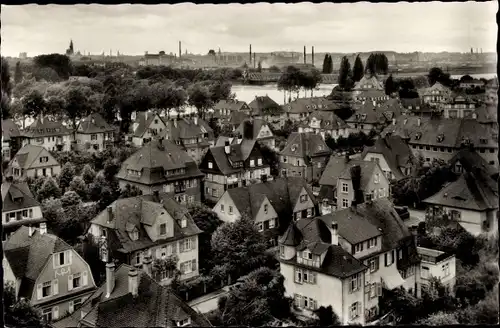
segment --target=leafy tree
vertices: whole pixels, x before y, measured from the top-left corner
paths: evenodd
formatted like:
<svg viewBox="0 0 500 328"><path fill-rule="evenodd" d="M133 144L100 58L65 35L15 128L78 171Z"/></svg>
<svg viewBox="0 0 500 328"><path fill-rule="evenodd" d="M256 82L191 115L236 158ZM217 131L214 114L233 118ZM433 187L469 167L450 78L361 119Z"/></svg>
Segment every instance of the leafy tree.
<svg viewBox="0 0 500 328"><path fill-rule="evenodd" d="M215 50L211 49L208 51L208 55L211 56L215 56L216 55Z"/></svg>
<svg viewBox="0 0 500 328"><path fill-rule="evenodd" d="M85 183L88 184L92 183L96 175L95 171L93 169L90 164L85 164L82 171L82 177Z"/></svg>
<svg viewBox="0 0 500 328"><path fill-rule="evenodd" d="M51 177L47 177L44 181L41 187L38 191L38 198L36 198L40 201L51 198L51 197L55 198L59 198L61 195L61 191L55 180Z"/></svg>
<svg viewBox="0 0 500 328"><path fill-rule="evenodd" d="M270 172L271 176L276 177L280 176L279 175L279 155L277 152L266 145L261 143L260 148L260 149L262 156L266 159L270 166Z"/></svg>
<svg viewBox="0 0 500 328"><path fill-rule="evenodd" d="M416 90L414 83L411 79L403 79L398 82L399 86L399 94L400 98L419 98L419 94Z"/></svg>
<svg viewBox="0 0 500 328"><path fill-rule="evenodd" d="M75 176L72 180L69 186L69 190L76 192L77 195L83 200L87 200L88 197L87 192L87 187L86 183L81 176Z"/></svg>
<svg viewBox="0 0 500 328"><path fill-rule="evenodd" d="M3 295L4 315L5 325L13 327L23 327L42 328L46 327L40 310L32 306L29 301L23 298L16 300L16 295L15 287L12 283L8 282L4 284Z"/></svg>
<svg viewBox="0 0 500 328"><path fill-rule="evenodd" d="M317 69L312 69L302 75L301 83L300 84L303 89L311 91L311 98L313 95L313 90L317 88L317 87L320 83L322 78L320 73Z"/></svg>
<svg viewBox="0 0 500 328"><path fill-rule="evenodd" d="M202 274L209 274L210 270L213 266L211 240L213 234L223 222L218 218L217 214L208 207L201 204L190 204L188 208L191 216L198 227L203 231L199 237L199 248L205 250L199 259L199 269Z"/></svg>
<svg viewBox="0 0 500 328"><path fill-rule="evenodd" d="M78 205L81 203L81 199L79 195L74 191L70 191L72 190L65 192L61 198L61 204L63 207L64 208L72 206Z"/></svg>
<svg viewBox="0 0 500 328"><path fill-rule="evenodd" d="M93 278L98 286L105 281L105 262L101 261L100 255L99 242L95 241L93 237L89 236L85 236L82 245L82 256L84 260L88 263L91 269Z"/></svg>
<svg viewBox="0 0 500 328"><path fill-rule="evenodd" d="M269 71L273 73L278 73L282 71L276 66L274 65L269 67Z"/></svg>
<svg viewBox="0 0 500 328"><path fill-rule="evenodd" d="M50 67L40 67L35 72L34 70L33 75L37 81L45 81L53 83L53 82L57 82L61 81L61 79L55 70Z"/></svg>
<svg viewBox="0 0 500 328"><path fill-rule="evenodd" d="M21 82L22 80L23 74L20 66L20 62L18 61L16 64L15 68L14 79L15 84L17 84Z"/></svg>
<svg viewBox="0 0 500 328"><path fill-rule="evenodd" d="M458 325L459 323L457 319L457 315L454 313L439 312L431 315L425 319L419 321L419 324L422 325L435 326Z"/></svg>
<svg viewBox="0 0 500 328"><path fill-rule="evenodd" d="M338 82L339 86L342 90L349 91L351 90L353 86L352 73L350 64L348 58L344 56L341 61L339 73Z"/></svg>
<svg viewBox="0 0 500 328"><path fill-rule="evenodd" d="M357 55L354 63L353 70L353 81L356 82L360 81L364 75L364 69L363 64L359 56L360 55Z"/></svg>
<svg viewBox="0 0 500 328"><path fill-rule="evenodd" d="M323 62L322 73L325 74L331 74L333 71L333 62L330 54L325 54L325 57Z"/></svg>
<svg viewBox="0 0 500 328"><path fill-rule="evenodd" d="M365 71L371 75L382 74L387 74L388 70L388 60L385 54L381 53L371 53L367 60Z"/></svg>
<svg viewBox="0 0 500 328"><path fill-rule="evenodd" d="M317 317L317 319L313 321L312 325L317 326L319 326L328 327L341 325L338 315L334 312L330 304L328 307L321 306L317 309L314 312Z"/></svg>
<svg viewBox="0 0 500 328"><path fill-rule="evenodd" d="M188 96L189 94L188 100L188 104L196 108L198 112L198 116L203 119L205 118L205 114L208 109L212 104L211 98L211 94L209 88L205 86L200 83L196 83L188 89Z"/></svg>
<svg viewBox="0 0 500 328"><path fill-rule="evenodd" d="M434 68L431 68L427 76L429 83L432 87L437 81L446 86L451 86L453 82L450 77L449 73L444 73L441 69L437 67L432 67Z"/></svg>
<svg viewBox="0 0 500 328"><path fill-rule="evenodd" d="M390 95L398 91L398 87L394 80L393 81L392 73L388 78L385 83L385 93L386 95Z"/></svg>
<svg viewBox="0 0 500 328"><path fill-rule="evenodd" d="M65 113L68 118L71 121L75 136L78 126L77 122L84 117L90 114L90 110L89 97L85 93L83 87L71 87L66 94L65 104L66 103L65 109Z"/></svg>
<svg viewBox="0 0 500 328"><path fill-rule="evenodd" d="M114 181L115 179L116 174L119 172L120 168L120 162L116 159L112 159L110 158L105 161L104 166L104 171L103 171L105 179L109 182Z"/></svg>
<svg viewBox="0 0 500 328"><path fill-rule="evenodd" d="M125 198L134 197L142 195L142 190L135 186L131 186L130 184L126 184L125 188L122 190L121 191L119 198Z"/></svg>
<svg viewBox="0 0 500 328"><path fill-rule="evenodd" d="M63 192L68 188L76 173L75 166L72 162L67 162L62 166L61 171L59 177L59 186Z"/></svg>
<svg viewBox="0 0 500 328"><path fill-rule="evenodd" d="M266 325L276 319L285 319L290 317L290 310L291 300L285 297L284 277L275 271L267 268L259 268L248 275L240 286L230 291L227 296L220 297L218 304L218 310L219 316L224 325L229 326L259 326Z"/></svg>
<svg viewBox="0 0 500 328"><path fill-rule="evenodd" d="M229 281L246 274L259 267L269 265L269 256L266 252L266 241L263 236L258 232L252 219L244 217L236 222L225 223L218 227L212 236L211 243L213 254L213 260L215 265L212 270L212 275L223 279L228 278Z"/></svg>
<svg viewBox="0 0 500 328"><path fill-rule="evenodd" d="M9 108L12 91L12 85L9 67L8 62L1 56L1 87L0 91L1 101L1 110L2 108L1 115L2 119L6 119L10 117Z"/></svg>
<svg viewBox="0 0 500 328"><path fill-rule="evenodd" d="M58 76L62 79L67 80L70 75L72 70L72 66L71 61L68 56L59 54L49 54L43 55L36 56L33 60L34 65L36 70L43 67L48 67L54 69Z"/></svg>
<svg viewBox="0 0 500 328"><path fill-rule="evenodd" d="M37 117L38 115L42 115L46 112L47 104L43 96L38 90L33 90L25 96L21 101L23 109L23 116L27 115L31 117Z"/></svg>
<svg viewBox="0 0 500 328"><path fill-rule="evenodd" d="M283 91L289 93L289 101L291 101L291 94L295 92L298 94L301 87L302 76L302 72L297 68L293 66L288 66L282 74L279 79L277 84L278 90Z"/></svg>

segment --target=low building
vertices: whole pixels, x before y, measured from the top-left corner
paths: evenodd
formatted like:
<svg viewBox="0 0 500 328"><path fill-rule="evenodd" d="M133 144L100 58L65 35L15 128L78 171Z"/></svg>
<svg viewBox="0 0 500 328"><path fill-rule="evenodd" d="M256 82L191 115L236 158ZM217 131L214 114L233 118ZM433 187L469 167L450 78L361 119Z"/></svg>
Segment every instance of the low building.
<svg viewBox="0 0 500 328"><path fill-rule="evenodd" d="M7 178L7 181L2 183L1 189L2 193L2 226L3 230L2 235L2 241L4 241L16 230L21 226L25 225L29 225L34 227L38 227L40 223L44 222L40 203L35 199L28 186L25 182L13 182L11 178Z"/></svg>
<svg viewBox="0 0 500 328"><path fill-rule="evenodd" d="M304 179L300 178L292 178L279 178L274 180L239 188L228 189L218 201L213 210L223 222L234 222L246 216L254 220L257 226L259 231L263 232L268 238L276 242L279 235L283 233L290 223L292 219L295 221L302 218L309 218L314 217L317 213L317 202L311 190Z"/></svg>
<svg viewBox="0 0 500 328"><path fill-rule="evenodd" d="M166 128L166 124L163 120L158 113L149 111L144 112L140 112L132 115L132 123L130 127L130 130L127 136L127 141L131 143L136 147L140 147L146 143L150 142L153 138L159 136Z"/></svg>
<svg viewBox="0 0 500 328"><path fill-rule="evenodd" d="M430 284L430 278L433 277L438 279L443 285L448 293L454 294L456 279L456 259L454 254L443 252L438 250L421 247L417 247L418 254L421 259L420 269L422 289L428 288Z"/></svg>
<svg viewBox="0 0 500 328"><path fill-rule="evenodd" d="M300 127L298 132L292 132L289 137L284 148L280 153L280 167L282 176L297 177L302 177L309 183L319 180L323 172L329 157L333 152L326 144L322 137L318 134L310 132L303 132Z"/></svg>
<svg viewBox="0 0 500 328"><path fill-rule="evenodd" d="M2 120L2 162L6 162L10 161L12 156L20 149L21 145L21 133L19 128L15 122L11 119Z"/></svg>
<svg viewBox="0 0 500 328"><path fill-rule="evenodd" d="M149 142L123 162L120 170L117 175L119 182L120 188L125 188L127 184L138 187L145 194L151 194L155 191L162 191L167 193L181 203L201 202L201 187L204 174L198 168L196 163L180 147L169 140L160 139L160 140Z"/></svg>
<svg viewBox="0 0 500 328"><path fill-rule="evenodd" d="M163 260L175 255L178 259L177 268L180 272L180 280L186 280L199 276L199 260L198 236L201 232L189 214L187 209L176 202L165 193L154 194L116 200L92 220L88 233L98 242L104 238L102 249L106 249L100 256L105 262L109 256L121 263L132 265L142 264L149 255L155 260ZM171 272L159 272L158 280L165 284L170 283L175 273ZM111 254L106 254L107 250Z"/></svg>
<svg viewBox="0 0 500 328"><path fill-rule="evenodd" d="M461 95L456 96L451 98L446 102L442 105L443 111L443 118L463 118L469 115L474 112L476 104L472 100L465 96Z"/></svg>
<svg viewBox="0 0 500 328"><path fill-rule="evenodd" d="M466 172L458 177L456 181L450 183L434 195L429 197L422 202L430 208L436 208L436 210L443 210L451 220L457 222L466 230L470 233L477 236L482 233L486 233L491 234L498 231L498 187L496 181L484 174L484 172L478 169L474 169L473 172Z"/></svg>
<svg viewBox="0 0 500 328"><path fill-rule="evenodd" d="M185 118L179 119L173 119L166 122L166 128L159 135L161 139L162 137L171 141L185 150L188 155L197 163L200 163L201 159L208 149L215 144L214 133L212 129L207 122L194 116L192 119Z"/></svg>
<svg viewBox="0 0 500 328"><path fill-rule="evenodd" d="M389 180L399 180L412 174L411 170L415 159L410 148L401 137L397 136L385 136L387 137L376 139L374 146L368 147L366 146L360 158L365 161L374 161L378 163L384 174Z"/></svg>
<svg viewBox="0 0 500 328"><path fill-rule="evenodd" d="M353 100L359 102L375 102L378 104L380 104L390 99L391 98L387 95L386 95L384 90L378 90L373 89L369 90L355 91L353 93Z"/></svg>
<svg viewBox="0 0 500 328"><path fill-rule="evenodd" d="M496 106L488 105L481 105L476 107L474 111L465 116L466 119L471 119L475 120L482 125L493 127L498 127L498 114Z"/></svg>
<svg viewBox="0 0 500 328"><path fill-rule="evenodd" d="M243 136L249 139L256 139L261 145L265 145L271 149L275 149L276 148L274 135L267 121L260 119L246 119L241 123L235 131L235 133Z"/></svg>
<svg viewBox="0 0 500 328"><path fill-rule="evenodd" d="M342 157L331 156L331 157L319 181L320 187L319 199L322 203L321 209L322 213L329 212L336 209L342 209L350 207L355 198L355 192L353 182L356 178L353 174L353 167L358 167L360 171L360 176L359 189L363 194L363 199L366 201L376 199L389 197L389 181L378 163L374 161L365 161L356 159L352 159L348 156Z"/></svg>
<svg viewBox="0 0 500 328"><path fill-rule="evenodd" d="M424 103L429 105L435 108L442 108L443 104L449 101L451 94L451 90L443 85L439 82L436 82L435 84L428 88L423 89L418 91Z"/></svg>
<svg viewBox="0 0 500 328"><path fill-rule="evenodd" d="M347 124L341 119L332 111L321 111L319 110L312 113L305 124L304 131L307 132L313 132L321 135L324 140L328 136L336 140L341 136L347 138L349 133Z"/></svg>
<svg viewBox="0 0 500 328"><path fill-rule="evenodd" d="M199 167L201 171L205 174L204 187L204 198L215 203L220 198L227 189L241 187L255 183L259 183L265 180L271 179L270 171L270 167L267 161L263 156L261 152L259 143L254 139L248 139L244 137L238 139L236 144L225 141L225 146L214 147L210 148L203 158Z"/></svg>
<svg viewBox="0 0 500 328"><path fill-rule="evenodd" d="M213 110L212 117L218 120L219 124L223 124L229 121L229 119L232 113L237 112L244 113L249 116L251 112L251 110L249 106L246 102L237 100L230 99L228 100L221 100L215 105Z"/></svg>
<svg viewBox="0 0 500 328"><path fill-rule="evenodd" d="M281 117L282 124L288 120L295 122L302 122L306 121L309 116L316 110L332 110L331 108L335 106L333 102L325 97L311 97L309 98L298 98L282 106L283 110Z"/></svg>
<svg viewBox="0 0 500 328"><path fill-rule="evenodd" d="M362 77L360 81L356 82L353 88L354 93L357 92L362 91L375 90L382 91L385 89L383 83L378 79L376 75L373 75L367 74Z"/></svg>
<svg viewBox="0 0 500 328"><path fill-rule="evenodd" d="M24 146L28 145L41 146L48 150L53 151L57 150L60 151L71 151L71 142L73 139L73 132L61 123L61 121L55 121L45 117L43 115L39 115L32 124L22 131L22 145Z"/></svg>
<svg viewBox="0 0 500 328"><path fill-rule="evenodd" d="M27 177L56 176L60 174L61 168L60 164L56 160L44 147L33 145L25 145L19 150L9 164L7 171L15 178Z"/></svg>
<svg viewBox="0 0 500 328"><path fill-rule="evenodd" d="M147 263L140 269L122 263L115 271L115 263L107 263L106 268L106 280L75 313L52 325L56 328L77 327L108 327L112 328L127 327L187 327L192 326L211 327L210 322L202 315L198 313L182 300L168 287L159 285L151 276L151 267Z"/></svg>
<svg viewBox="0 0 500 328"><path fill-rule="evenodd" d="M281 126L280 117L283 113L283 109L280 105L267 95L265 96L256 96L248 105L251 110L251 116L255 118L259 118L264 120L276 127Z"/></svg>
<svg viewBox="0 0 500 328"><path fill-rule="evenodd" d="M76 131L76 140L79 150L82 150L90 152L98 152L112 146L114 142L114 138L115 128L108 124L102 116L98 113L94 113L81 120Z"/></svg>
<svg viewBox="0 0 500 328"><path fill-rule="evenodd" d="M25 298L34 306L40 308L43 318L48 322L55 321L69 312L70 313L87 299L96 287L90 267L74 249L61 239L54 235L48 234L44 222L39 229L23 226L13 233L3 246L4 252L3 268L4 272L4 281L13 282L16 293L16 299Z"/></svg>

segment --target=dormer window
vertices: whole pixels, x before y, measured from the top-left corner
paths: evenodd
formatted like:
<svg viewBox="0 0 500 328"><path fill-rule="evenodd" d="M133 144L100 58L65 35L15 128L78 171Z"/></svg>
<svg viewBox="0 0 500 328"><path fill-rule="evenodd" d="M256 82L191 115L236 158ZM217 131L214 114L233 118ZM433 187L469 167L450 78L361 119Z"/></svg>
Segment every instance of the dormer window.
<svg viewBox="0 0 500 328"><path fill-rule="evenodd" d="M167 234L167 224L165 223L163 223L159 225L159 235L162 236Z"/></svg>
<svg viewBox="0 0 500 328"><path fill-rule="evenodd" d="M302 256L304 259L311 260L313 259L313 254L308 250L306 250L302 252Z"/></svg>
<svg viewBox="0 0 500 328"><path fill-rule="evenodd" d="M366 118L366 114L362 114L362 117L361 115L362 120L365 120Z"/></svg>
<svg viewBox="0 0 500 328"><path fill-rule="evenodd" d="M420 140L420 139L422 135L419 131L415 136L415 140Z"/></svg>
<svg viewBox="0 0 500 328"><path fill-rule="evenodd" d="M265 204L264 207L264 213L267 214L268 212L268 204Z"/></svg>
<svg viewBox="0 0 500 328"><path fill-rule="evenodd" d="M488 142L488 140L483 138L480 138L480 143L483 144L487 144Z"/></svg>
<svg viewBox="0 0 500 328"><path fill-rule="evenodd" d="M187 226L187 220L184 216L181 220L181 228L186 228Z"/></svg>
<svg viewBox="0 0 500 328"><path fill-rule="evenodd" d="M46 156L42 156L44 157L40 157L39 161L41 162L39 163L44 163L48 162L48 157Z"/></svg>
<svg viewBox="0 0 500 328"><path fill-rule="evenodd" d="M176 324L178 327L182 327L187 326L191 324L191 320L188 316L188 318L186 318L182 320L177 321Z"/></svg>
<svg viewBox="0 0 500 328"><path fill-rule="evenodd" d="M134 241L138 240L139 236L139 232L138 232L137 228L133 228L135 229L133 230L129 233L130 238Z"/></svg>
<svg viewBox="0 0 500 328"><path fill-rule="evenodd" d="M208 163L208 168L211 169L213 168L213 164L210 160Z"/></svg>
<svg viewBox="0 0 500 328"><path fill-rule="evenodd" d="M437 142L441 143L444 139L444 134L441 134L437 136Z"/></svg>
<svg viewBox="0 0 500 328"><path fill-rule="evenodd" d="M307 202L308 196L306 195L301 195L300 198L300 202L302 203Z"/></svg>

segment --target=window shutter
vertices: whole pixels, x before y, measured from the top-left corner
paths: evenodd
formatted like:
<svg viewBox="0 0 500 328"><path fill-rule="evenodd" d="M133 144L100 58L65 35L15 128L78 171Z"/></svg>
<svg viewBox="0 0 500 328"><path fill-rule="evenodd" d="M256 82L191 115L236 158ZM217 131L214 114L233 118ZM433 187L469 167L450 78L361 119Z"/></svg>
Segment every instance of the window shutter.
<svg viewBox="0 0 500 328"><path fill-rule="evenodd" d="M315 273L311 273L310 276L310 281L312 284L316 284L316 282L317 274Z"/></svg>
<svg viewBox="0 0 500 328"><path fill-rule="evenodd" d="M68 291L71 291L73 288L73 275L69 275L68 278Z"/></svg>
<svg viewBox="0 0 500 328"><path fill-rule="evenodd" d="M192 237L192 248L193 250L196 249L197 246L196 245L197 237L195 236L196 237Z"/></svg>
<svg viewBox="0 0 500 328"><path fill-rule="evenodd" d="M378 255L375 259L375 270L377 271L379 268L379 259Z"/></svg>
<svg viewBox="0 0 500 328"><path fill-rule="evenodd" d="M385 262L385 266L388 266L388 254L386 253L384 254Z"/></svg>
<svg viewBox="0 0 500 328"><path fill-rule="evenodd" d="M362 285L361 286L362 278L361 280L362 275L360 274L359 274L357 276L357 286L358 290Z"/></svg>
<svg viewBox="0 0 500 328"><path fill-rule="evenodd" d="M305 297L302 297L301 295L300 302L301 306L300 307L304 308L305 306Z"/></svg>
<svg viewBox="0 0 500 328"><path fill-rule="evenodd" d="M382 296L382 288L381 283L377 283L377 296Z"/></svg>
<svg viewBox="0 0 500 328"><path fill-rule="evenodd" d="M179 253L185 252L184 251L184 244L183 240L179 242Z"/></svg>
<svg viewBox="0 0 500 328"><path fill-rule="evenodd" d="M391 253L391 264L395 262L395 250L392 250Z"/></svg>
<svg viewBox="0 0 500 328"><path fill-rule="evenodd" d="M172 250L172 254L176 254L177 252L177 242L174 242L171 246Z"/></svg>
<svg viewBox="0 0 500 328"><path fill-rule="evenodd" d="M58 295L58 280L56 279L52 281L53 293L51 294L55 295Z"/></svg>
<svg viewBox="0 0 500 328"><path fill-rule="evenodd" d="M74 303L73 301L69 301L69 313L73 313L74 311Z"/></svg>
<svg viewBox="0 0 500 328"><path fill-rule="evenodd" d="M52 310L53 310L53 320L55 320L59 318L59 308L58 306L54 306Z"/></svg>
<svg viewBox="0 0 500 328"><path fill-rule="evenodd" d="M196 259L193 259L192 262L192 271L198 270L197 269L197 264Z"/></svg>
<svg viewBox="0 0 500 328"><path fill-rule="evenodd" d="M83 282L82 285L85 286L88 284L88 272L86 271L85 270L82 274L82 278Z"/></svg>
<svg viewBox="0 0 500 328"><path fill-rule="evenodd" d="M37 287L37 298L38 300L42 299L43 296L42 291L42 284L38 284Z"/></svg>

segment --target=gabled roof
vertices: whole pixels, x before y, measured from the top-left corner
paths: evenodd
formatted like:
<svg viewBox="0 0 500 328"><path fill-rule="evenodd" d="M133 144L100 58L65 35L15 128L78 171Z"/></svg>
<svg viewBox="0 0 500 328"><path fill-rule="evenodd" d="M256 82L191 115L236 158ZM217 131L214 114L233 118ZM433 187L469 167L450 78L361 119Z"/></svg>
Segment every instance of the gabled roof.
<svg viewBox="0 0 500 328"><path fill-rule="evenodd" d="M376 99L382 99L386 97L387 97L384 90L367 89L369 90L364 90L359 92L356 96L357 98Z"/></svg>
<svg viewBox="0 0 500 328"><path fill-rule="evenodd" d="M56 121L52 120L47 117L44 118L43 115L39 115L32 124L25 129L22 133L24 137L31 138L35 138L53 136L60 136L67 135L71 134L71 130L64 126L61 121Z"/></svg>
<svg viewBox="0 0 500 328"><path fill-rule="evenodd" d="M493 106L489 105L484 105L483 103L483 105L476 107L475 110L467 115L466 118L470 119L474 119L474 114L476 117L477 122L481 123L482 124L496 124L498 121L497 108Z"/></svg>
<svg viewBox="0 0 500 328"><path fill-rule="evenodd" d="M343 279L366 270L366 266L346 251L340 245L331 245L331 234L328 226L320 218L314 218L310 219L301 219L291 224L296 226L297 233L296 240L298 244L287 246L295 246L298 251L307 249L314 254L318 255L326 252L325 257L319 270L314 267L308 266L309 269L316 270L328 275ZM290 260L279 259L280 261L297 266L296 256Z"/></svg>
<svg viewBox="0 0 500 328"><path fill-rule="evenodd" d="M163 183L170 179L178 179L192 177L199 177L203 175L194 161L190 158L186 152L169 140L165 140L151 141L145 145L133 154L123 163L119 172L116 178L150 185ZM180 175L173 175L170 177L165 176L165 171L185 168L185 173ZM128 170L141 171L141 176L132 176L128 174Z"/></svg>
<svg viewBox="0 0 500 328"><path fill-rule="evenodd" d="M250 102L248 106L249 106L254 116L264 115L270 112L274 114L274 113L278 113L283 111L280 105L268 96L267 95L265 96L256 96L255 99Z"/></svg>
<svg viewBox="0 0 500 328"><path fill-rule="evenodd" d="M177 119L169 120L166 124L166 129L158 135L161 137L168 137L169 139L176 140L188 139L197 138L202 138L205 133L209 133L209 138L213 136L213 131L206 121L199 118L193 119L183 118L181 119ZM203 141L208 145L208 139Z"/></svg>
<svg viewBox="0 0 500 328"><path fill-rule="evenodd" d="M384 115L384 111L380 104L375 104L371 101L367 101L362 104L354 108L354 112L352 116L345 120L346 122L350 122L362 124L380 124L384 123L388 121L393 118L389 118Z"/></svg>
<svg viewBox="0 0 500 328"><path fill-rule="evenodd" d="M177 296L173 292L168 286L162 286L142 270L138 270L138 295L134 298L129 292L129 280L128 273L135 268L122 263L115 271L114 275L115 279L114 289L108 298L106 298L106 283L100 286L85 302L82 306L86 314L82 319L78 311L71 315L69 319L64 319L55 323L55 327L60 328L67 327L69 322L85 322L98 327L175 327L178 321L189 317L191 321L190 326L212 326L203 315L199 314Z"/></svg>
<svg viewBox="0 0 500 328"><path fill-rule="evenodd" d="M224 175L228 175L242 170L245 168L236 168L231 165L231 163L245 161L249 156L252 151L257 144L256 139L249 139L243 138L240 144L234 143L230 145L230 153L226 154L225 150L225 146L216 147L212 147L208 150L212 155L219 169Z"/></svg>
<svg viewBox="0 0 500 328"><path fill-rule="evenodd" d="M485 177L479 172L466 172L455 181L446 186L436 194L424 200L425 203L471 210L476 211L481 211L491 209L498 209L498 189L496 183L489 177Z"/></svg>
<svg viewBox="0 0 500 328"><path fill-rule="evenodd" d="M100 133L111 132L115 131L115 128L108 124L104 118L98 113L94 113L89 115L80 121L77 131L79 133L87 134Z"/></svg>
<svg viewBox="0 0 500 328"><path fill-rule="evenodd" d="M335 106L332 101L324 97L311 97L309 98L300 98L296 99L289 103L282 106L283 110L288 113L292 114L301 113L310 113L316 110L332 110Z"/></svg>
<svg viewBox="0 0 500 328"><path fill-rule="evenodd" d="M385 136L389 134L391 135L395 135L399 136L403 139L407 140L414 137L420 130L419 123L421 127L422 126L426 125L430 119L429 117L406 116L396 120L396 124L392 124L388 126L382 131L381 136Z"/></svg>
<svg viewBox="0 0 500 328"><path fill-rule="evenodd" d="M314 112L309 116L309 125L313 119L320 121L320 128L329 130L332 129L341 129L347 127L347 124L339 117L332 111L323 111L319 110Z"/></svg>
<svg viewBox="0 0 500 328"><path fill-rule="evenodd" d="M232 111L229 117L228 123L235 126L239 126L243 121L249 118L249 116L246 112L236 111Z"/></svg>
<svg viewBox="0 0 500 328"><path fill-rule="evenodd" d="M310 132L292 132L290 135L284 148L280 153L280 155L297 157L304 158L307 163L309 163L311 157L322 156L328 156L333 152L326 144L321 135Z"/></svg>
<svg viewBox="0 0 500 328"><path fill-rule="evenodd" d="M60 165L55 159L44 147L35 145L28 144L23 147L19 150L11 161L11 163L16 159L20 167L24 169L29 169L34 165L36 160L42 155L47 156L49 160L43 164L44 167Z"/></svg>
<svg viewBox="0 0 500 328"><path fill-rule="evenodd" d="M1 184L2 202L2 212L6 212L39 206L40 206L40 203L36 201L29 188L26 182L20 182L16 183L10 182L5 182Z"/></svg>
<svg viewBox="0 0 500 328"><path fill-rule="evenodd" d="M320 179L319 183L322 187L323 185L336 187L338 178L347 179L351 179L351 175L350 171L351 167L356 166L360 166L361 170L361 181L360 188L362 189L366 187L369 182L372 176L375 169L378 165L376 162L359 160L357 159L351 159L347 162L346 157L339 157L332 155Z"/></svg>
<svg viewBox="0 0 500 328"><path fill-rule="evenodd" d="M354 245L382 235L382 232L378 230L377 226L375 226L359 214L354 211L346 210L341 210L319 217L329 228L334 221L338 224L338 232L340 236L346 240L352 245Z"/></svg>
<svg viewBox="0 0 500 328"><path fill-rule="evenodd" d="M439 82L435 82L431 87L423 89L423 90L418 92L420 93L422 92L423 95L431 95L433 91L443 92L445 93L449 93L452 91L447 87L446 87L442 84Z"/></svg>
<svg viewBox="0 0 500 328"><path fill-rule="evenodd" d="M24 297L31 298L35 281L41 273L45 265L52 254L73 249L68 244L58 237L54 235L46 233L42 234L36 228L32 236L29 236L29 228L25 226L21 226L18 230L15 231L3 245L5 255L17 278L22 280L20 288L20 297Z"/></svg>
<svg viewBox="0 0 500 328"><path fill-rule="evenodd" d="M376 90L384 90L383 84L379 81L375 75L371 75L367 74L363 76L361 80L356 83L354 87L354 90L359 90L364 89L364 86L369 85L371 85L371 89L372 88Z"/></svg>
<svg viewBox="0 0 500 328"><path fill-rule="evenodd" d="M225 109L232 111L240 111L244 110L246 106L248 106L246 102L237 100L221 100L214 106L214 110L218 110Z"/></svg>
<svg viewBox="0 0 500 328"><path fill-rule="evenodd" d="M8 141L12 138L20 137L21 135L20 129L14 121L10 119L5 119L7 120L2 120L2 136L4 141Z"/></svg>
<svg viewBox="0 0 500 328"><path fill-rule="evenodd" d="M498 173L498 168L492 165L488 164L484 158L476 151L472 149L468 148L461 149L450 159L449 164L453 166L458 162L466 172L475 172L476 168L482 170L485 175L491 177L497 173Z"/></svg>
<svg viewBox="0 0 500 328"><path fill-rule="evenodd" d="M154 112L139 112L137 113L136 114L136 118L134 122L130 125L130 132L133 136L141 138L150 126L154 119L158 119L164 123L163 119L156 113Z"/></svg>
<svg viewBox="0 0 500 328"><path fill-rule="evenodd" d="M274 209L276 210L278 217L290 220L292 216L294 207L298 200L302 190L305 189L313 203L317 204L316 200L311 190L304 179L297 177L289 177L285 178L280 178L265 182L237 188L228 189L227 192L233 201L239 212L248 216L254 220L263 201L267 198ZM287 226L287 221L283 227Z"/></svg>
<svg viewBox="0 0 500 328"><path fill-rule="evenodd" d="M249 124L250 127L251 125L253 139L257 139L258 136L261 130L264 126L268 126L268 124L265 120L261 119L244 119L235 131L237 133L241 133L239 134L244 135L245 124Z"/></svg>
<svg viewBox="0 0 500 328"><path fill-rule="evenodd" d="M201 231L196 225L189 214L186 208L176 202L164 193L160 193L157 200L154 195L145 195L117 200L110 205L113 211L113 218L108 224L108 213L106 209L97 215L91 222L107 228L113 232L115 238L112 244L113 251L119 250L126 253L148 248L155 245L162 244L185 237L199 234ZM155 241L150 238L145 229L144 225L152 225L160 214L165 211L174 219L174 232L172 237ZM138 240L132 240L128 233L134 229L138 229L139 235ZM180 221L183 217L187 220L187 224L185 228L181 228Z"/></svg>
<svg viewBox="0 0 500 328"><path fill-rule="evenodd" d="M397 136L386 136L386 137L377 139L374 145L370 147L365 147L365 148L361 156L364 159L367 154L370 153L381 154L386 161L391 171L397 179L404 177L401 167L407 167L412 157L412 152L410 148L404 141L401 137Z"/></svg>

